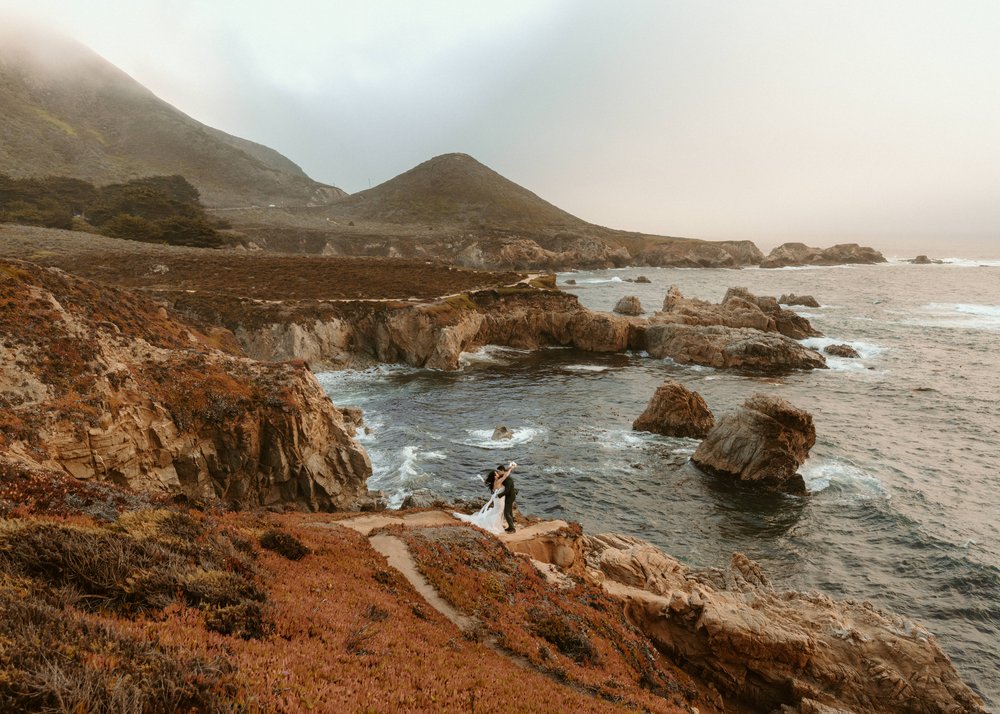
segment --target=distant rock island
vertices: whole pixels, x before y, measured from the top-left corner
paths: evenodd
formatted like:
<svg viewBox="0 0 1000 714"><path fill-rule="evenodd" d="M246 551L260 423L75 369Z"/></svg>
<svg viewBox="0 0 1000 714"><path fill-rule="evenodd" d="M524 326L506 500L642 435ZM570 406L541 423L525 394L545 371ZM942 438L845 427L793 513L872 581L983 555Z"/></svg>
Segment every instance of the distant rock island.
<svg viewBox="0 0 1000 714"><path fill-rule="evenodd" d="M761 268L776 268L798 266L823 266L847 264L873 264L888 262L880 252L870 247L864 247L854 243L838 244L825 249L810 247L803 243L793 242L783 244L775 248L760 263Z"/></svg>

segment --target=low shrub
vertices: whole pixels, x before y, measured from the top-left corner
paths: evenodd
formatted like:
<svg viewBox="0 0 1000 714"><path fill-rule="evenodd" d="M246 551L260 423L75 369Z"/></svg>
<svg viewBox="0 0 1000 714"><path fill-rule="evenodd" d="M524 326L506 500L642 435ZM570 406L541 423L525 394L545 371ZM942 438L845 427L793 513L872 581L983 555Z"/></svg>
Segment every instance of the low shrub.
<svg viewBox="0 0 1000 714"><path fill-rule="evenodd" d="M301 559L306 555L310 553L310 549L294 536L278 529L269 529L262 534L259 541L262 548L275 552L290 560L296 561Z"/></svg>

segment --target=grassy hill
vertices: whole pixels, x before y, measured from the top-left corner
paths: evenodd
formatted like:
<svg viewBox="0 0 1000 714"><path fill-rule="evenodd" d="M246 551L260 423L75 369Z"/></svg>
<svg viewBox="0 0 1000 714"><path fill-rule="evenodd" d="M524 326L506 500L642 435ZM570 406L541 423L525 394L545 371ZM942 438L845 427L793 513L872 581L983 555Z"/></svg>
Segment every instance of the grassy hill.
<svg viewBox="0 0 1000 714"><path fill-rule="evenodd" d="M399 224L433 223L459 225L547 228L552 227L582 227L585 222L547 202L532 192L509 180L466 154L452 153L435 157L375 187L343 198L333 203L322 212L326 215L343 219L376 220Z"/></svg>
<svg viewBox="0 0 1000 714"><path fill-rule="evenodd" d="M136 81L86 47L64 37L8 27L0 31L0 172L19 178L58 175L77 177L99 185L153 175L182 175L198 188L206 205L221 206L324 204L345 194L340 189L313 181L299 167L276 151L203 125L159 98Z"/></svg>

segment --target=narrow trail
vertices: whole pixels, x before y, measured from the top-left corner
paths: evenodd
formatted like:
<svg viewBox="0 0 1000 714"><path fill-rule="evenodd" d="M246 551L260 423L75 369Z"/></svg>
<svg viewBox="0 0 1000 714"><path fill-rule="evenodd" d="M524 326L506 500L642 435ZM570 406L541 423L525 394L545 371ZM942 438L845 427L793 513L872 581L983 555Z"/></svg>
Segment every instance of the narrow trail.
<svg viewBox="0 0 1000 714"><path fill-rule="evenodd" d="M406 543L398 537L380 533L371 536L373 530L394 524L416 528L459 524L463 522L444 511L428 511L395 516L382 513L362 516L326 524L312 524L317 527L330 527L341 526L350 528L366 536L374 549L387 558L388 565L403 575L415 590L429 605L454 624L464 633L474 633L481 628L481 621L460 612L447 602L421 573ZM510 534L505 533L495 536L513 552L530 556L531 550L530 545L536 538L566 527L566 521L540 521ZM577 692L590 696L595 694L585 687L556 678L551 673L537 667L528 660L505 649L492 637L486 637L481 643L523 669L539 673Z"/></svg>

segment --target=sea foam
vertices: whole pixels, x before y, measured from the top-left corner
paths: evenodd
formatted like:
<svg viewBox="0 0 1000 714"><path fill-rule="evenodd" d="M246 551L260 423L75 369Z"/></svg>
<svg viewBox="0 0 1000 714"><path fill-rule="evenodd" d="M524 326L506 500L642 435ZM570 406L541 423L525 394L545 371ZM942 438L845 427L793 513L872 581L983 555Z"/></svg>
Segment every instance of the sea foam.
<svg viewBox="0 0 1000 714"><path fill-rule="evenodd" d="M885 492L879 479L855 465L847 461L835 459L811 459L802 467L801 472L809 492L815 494L833 487L838 490L849 492L857 496L884 496Z"/></svg>
<svg viewBox="0 0 1000 714"><path fill-rule="evenodd" d="M543 429L535 427L520 427L512 429L513 438L504 440L493 440L494 429L478 429L466 430L471 439L460 442L465 445L488 450L507 449L533 441L535 437L543 433Z"/></svg>

